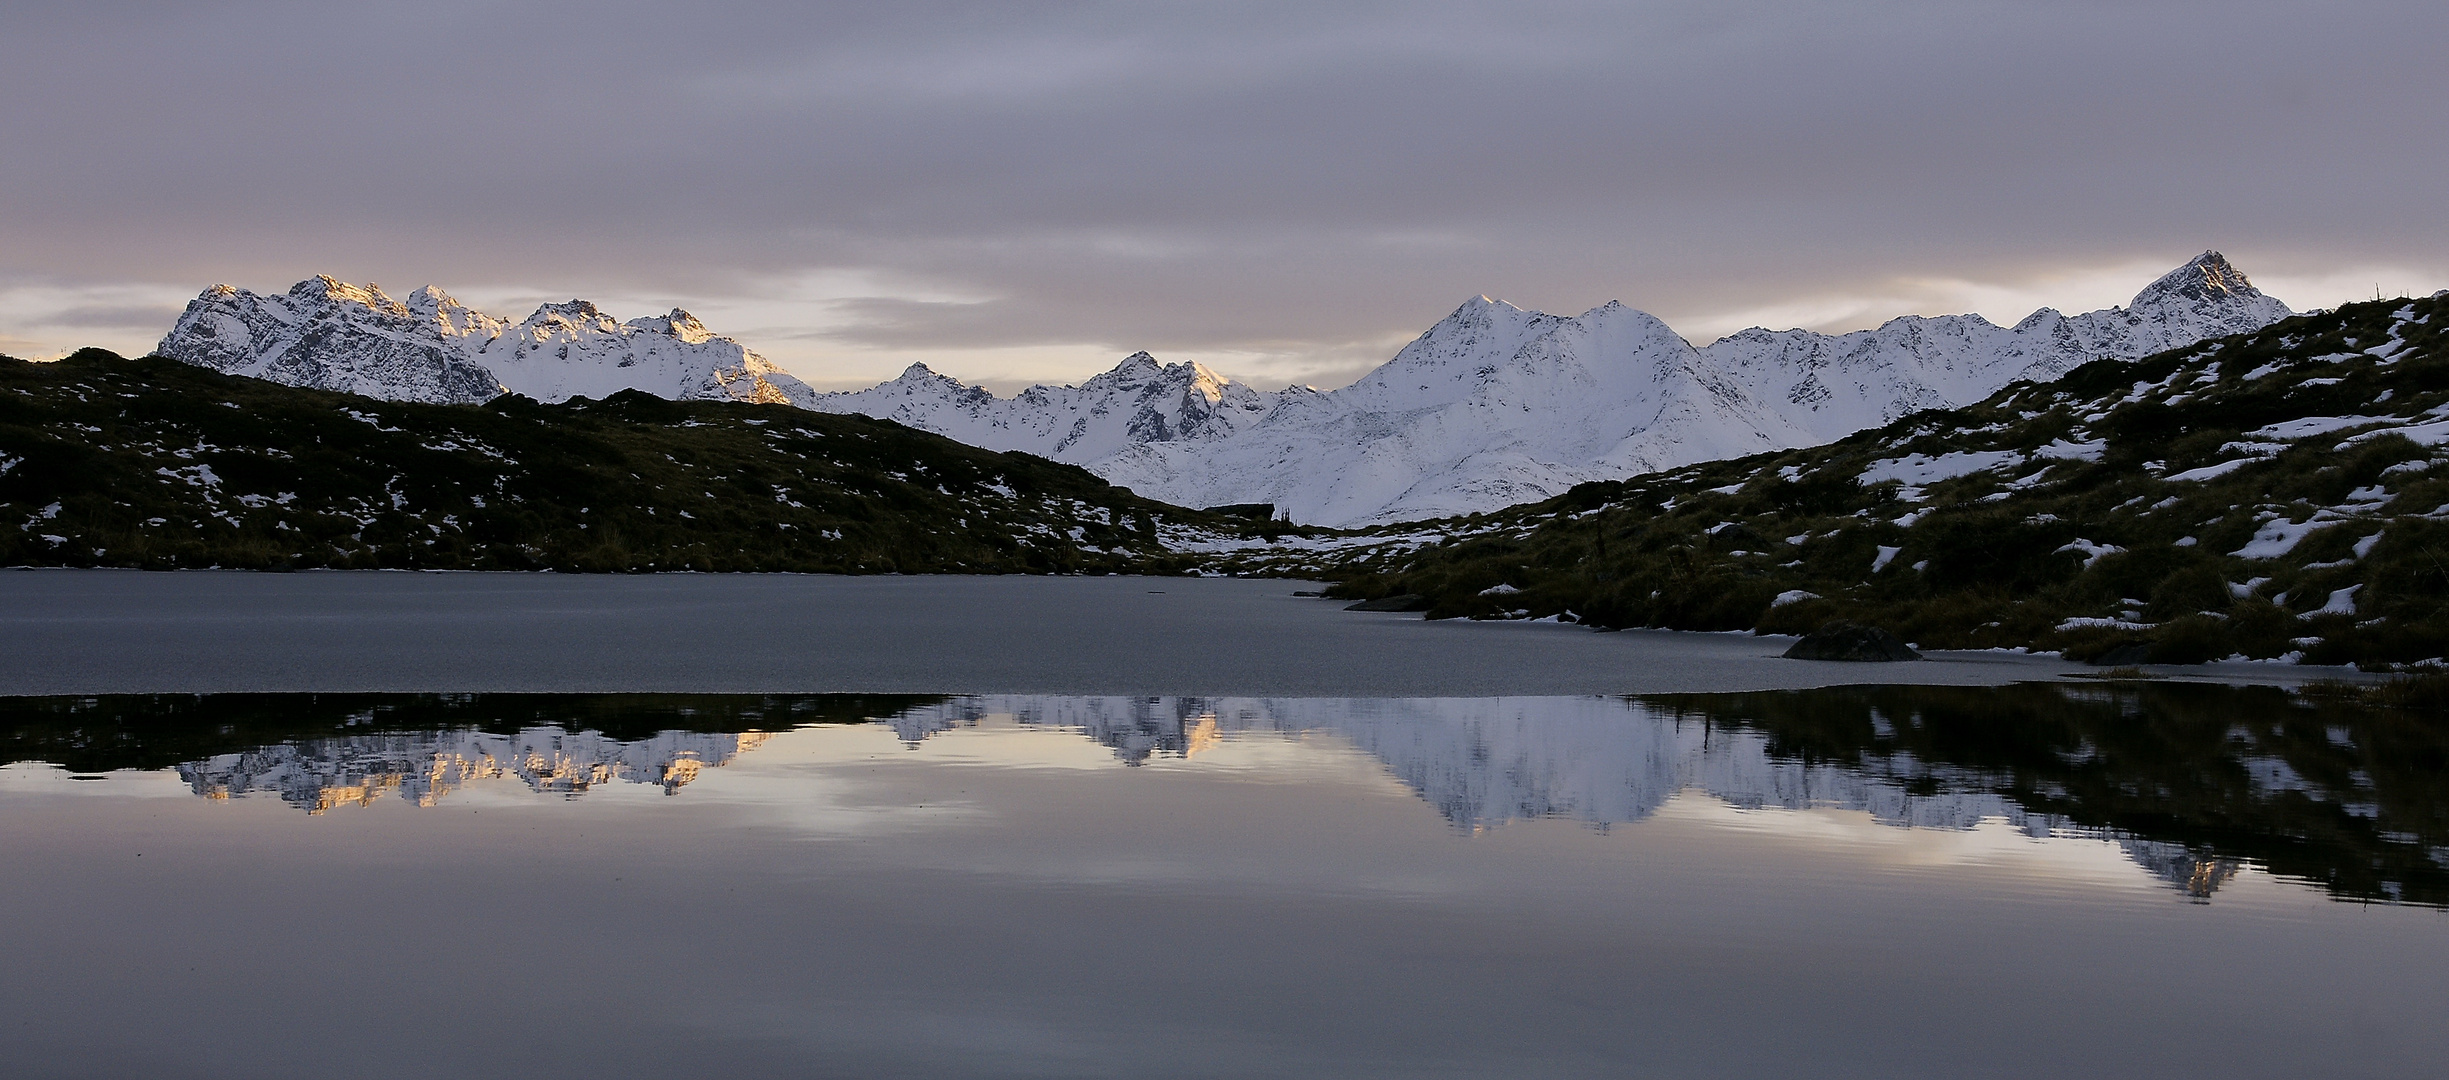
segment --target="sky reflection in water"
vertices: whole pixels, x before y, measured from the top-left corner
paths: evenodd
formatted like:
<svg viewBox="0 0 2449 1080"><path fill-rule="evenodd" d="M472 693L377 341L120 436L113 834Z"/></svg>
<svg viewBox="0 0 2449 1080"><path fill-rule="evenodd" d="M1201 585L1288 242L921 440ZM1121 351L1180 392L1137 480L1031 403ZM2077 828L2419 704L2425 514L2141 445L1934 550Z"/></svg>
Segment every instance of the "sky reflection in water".
<svg viewBox="0 0 2449 1080"><path fill-rule="evenodd" d="M419 1024L535 1045L537 1022L606 1048L618 1076L670 1068L903 1075L1588 1075L1594 1072L2190 1075L2206 1039L2226 1075L2418 1075L2439 1056L2449 844L2439 725L2248 689L2031 685L1996 689L1874 688L1666 698L1380 699L669 697L240 695L10 700L0 705L14 765L0 770L0 850L16 868L5 946L35 973L0 995L56 1074L165 1066L205 1075L298 1073L342 1046L436 1054ZM514 1070L457 1036L434 1063L487 1075ZM364 954L470 958L466 972L353 959Z"/></svg>

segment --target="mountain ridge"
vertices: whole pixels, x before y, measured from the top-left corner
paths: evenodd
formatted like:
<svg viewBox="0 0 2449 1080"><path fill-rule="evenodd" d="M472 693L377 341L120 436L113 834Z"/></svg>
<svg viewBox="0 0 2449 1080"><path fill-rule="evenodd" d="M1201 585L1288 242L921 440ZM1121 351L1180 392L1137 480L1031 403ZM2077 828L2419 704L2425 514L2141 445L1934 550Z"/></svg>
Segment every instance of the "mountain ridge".
<svg viewBox="0 0 2449 1080"><path fill-rule="evenodd" d="M1575 317L1533 311L1482 295L1466 301L1374 370L1342 389L1261 391L1228 382L1195 393L1191 383L1214 374L1193 364L1165 394L1194 412L1202 395L1230 422L1122 442L1017 442L1008 429L1033 423L1032 401L1104 417L1119 407L1081 387L1033 387L1007 400L947 377L822 396L811 407L880 415L978 445L1026 449L1080 465L1149 497L1182 505L1272 504L1294 522L1346 527L1477 512L1547 498L1577 484L1761 451L1821 444L1925 409L1972 404L2017 378L2054 378L2093 358L2134 359L2210 337L2257 329L2292 313L2215 251L2207 251L2143 287L2128 305L2070 316L2045 307L2006 328L1977 315L1901 316L1876 328L1839 335L1751 328L1698 347L1647 313L1613 300Z"/></svg>
<svg viewBox="0 0 2449 1080"><path fill-rule="evenodd" d="M218 371L311 388L434 404L479 404L503 393L517 393L547 403L637 390L676 400L719 400L788 404L811 398L814 391L733 339L713 334L684 309L621 322L584 299L544 304L518 323L476 311L434 286L421 287L402 303L372 285L359 286L318 275L273 296L220 284L202 291L156 348L157 354Z"/></svg>
<svg viewBox="0 0 2449 1080"><path fill-rule="evenodd" d="M1007 398L917 364L874 388L820 394L683 311L620 322L585 300L545 305L518 323L477 312L430 285L397 302L375 288L313 277L276 297L218 285L198 296L160 346L161 355L235 374L392 399L472 403L508 389L548 402L634 389L673 399L762 402L884 418L994 451L1020 450L1086 468L1145 497L1185 506L1268 505L1293 522L1347 527L1488 511L1550 497L1578 484L1771 450L1823 444L1925 409L1971 405L2015 379L2051 379L2095 358L2135 359L2206 338L2258 329L2291 313L2216 251L2207 251L2143 287L2128 305L2068 316L2046 307L2005 328L1978 315L1906 316L1844 335L1754 327L1697 347L1655 317L1614 300L1574 317L1531 311L1483 295L1467 300L1373 371L1341 389L1256 390L1191 361L1165 365L1144 350L1075 385L1037 384Z"/></svg>
<svg viewBox="0 0 2449 1080"><path fill-rule="evenodd" d="M1100 461L1137 443L1208 439L1228 434L1264 415L1280 398L1223 378L1197 361L1163 365L1143 350L1076 386L1037 384L1005 399L915 362L896 379L865 390L818 394L804 404L815 411L858 414L891 420L988 449L1022 451L1077 465Z"/></svg>

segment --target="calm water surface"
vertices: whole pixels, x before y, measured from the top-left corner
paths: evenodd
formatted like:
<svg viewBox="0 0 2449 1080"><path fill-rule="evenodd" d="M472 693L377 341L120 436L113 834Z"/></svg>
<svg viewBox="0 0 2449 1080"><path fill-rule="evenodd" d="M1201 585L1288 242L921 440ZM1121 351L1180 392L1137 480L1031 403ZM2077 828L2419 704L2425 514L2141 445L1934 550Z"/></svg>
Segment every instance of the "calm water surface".
<svg viewBox="0 0 2449 1080"><path fill-rule="evenodd" d="M2024 685L1999 688L1861 688L1648 698L1397 699L260 695L0 699L0 911L0 1015L18 1076L589 1075L620 1076L2441 1076L2449 1042L2449 727L2311 702L2265 687Z"/></svg>

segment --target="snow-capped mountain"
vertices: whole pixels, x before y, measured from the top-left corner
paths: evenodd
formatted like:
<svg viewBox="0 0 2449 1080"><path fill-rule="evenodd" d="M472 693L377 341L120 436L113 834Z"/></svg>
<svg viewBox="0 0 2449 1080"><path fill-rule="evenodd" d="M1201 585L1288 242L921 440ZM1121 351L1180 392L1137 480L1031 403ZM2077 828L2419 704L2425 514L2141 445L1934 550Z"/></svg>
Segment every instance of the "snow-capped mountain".
<svg viewBox="0 0 2449 1080"><path fill-rule="evenodd" d="M391 399L442 403L480 402L501 393L499 381L489 370L467 359L461 342L472 332L498 333L498 321L460 316L458 304L447 318L435 309L426 290L411 298L430 302L422 313L375 291L320 277L300 282L285 294L266 296L220 284L210 287L189 305L156 352L187 363L286 384Z"/></svg>
<svg viewBox="0 0 2449 1080"><path fill-rule="evenodd" d="M1707 363L1690 345L1651 315L1613 303L1576 318L1562 319L1477 297L1352 387L1285 404L1233 438L1202 444L1142 444L1090 467L1112 481L1152 497L1188 505L1272 503L1297 522L1341 525L1472 512L1546 497L1577 482L1792 445L1802 438L1748 387Z"/></svg>
<svg viewBox="0 0 2449 1080"><path fill-rule="evenodd" d="M2095 358L2137 358L2209 337L2255 330L2291 313L2213 251L2147 285L2128 306L2070 316L2046 308L2007 328L1975 315L1897 318L1875 329L1841 335L1751 329L1697 348L1652 316L1613 302L1572 318L1529 311L1481 296L1465 303L1360 381L1338 390L1257 391L1193 363L1163 365L1143 351L1077 386L1035 386L1007 399L914 364L897 379L866 390L819 395L732 339L714 335L687 313L619 322L585 301L545 305L517 324L475 311L430 286L396 302L378 290L317 277L274 297L217 285L192 302L159 351L177 360L287 383L420 402L477 402L505 389L547 401L636 389L671 398L771 402L885 418L996 451L1018 450L1082 466L1143 496L1187 506L1267 503L1304 524L1355 525L1475 512L1548 497L1574 485L1713 459L1824 443L1920 410L1972 404L2016 379L2050 379Z"/></svg>
<svg viewBox="0 0 2449 1080"><path fill-rule="evenodd" d="M822 394L805 404L815 410L885 418L997 451L1017 450L1076 464L1102 461L1133 446L1155 443L1215 441L1253 424L1298 390L1269 394L1225 379L1196 362L1162 365L1144 351L1077 386L1033 386L1006 400L913 363L898 379L862 391Z"/></svg>
<svg viewBox="0 0 2449 1080"><path fill-rule="evenodd" d="M233 374L388 399L440 403L478 403L509 390L544 401L602 397L631 388L668 398L804 404L814 392L732 338L714 335L686 311L619 322L586 301L546 304L517 324L472 309L434 287L419 288L404 304L375 289L316 276L273 296L217 284L192 301L156 351L167 357Z"/></svg>
<svg viewBox="0 0 2449 1080"><path fill-rule="evenodd" d="M2204 338L2256 329L2291 314L2215 253L2207 253L2149 285L2128 306L2069 317L2046 309L2006 328L1975 315L1899 318L1873 330L1834 336L1799 330L1749 330L1697 349L1651 316L1615 303L1566 319L1476 297L1355 385L1277 410L1232 438L1214 444L1139 445L1089 468L1143 495L1185 505L1270 502L1304 523L1348 525L1482 511L1552 496L1579 482L1616 478L1701 461L1824 443L1920 410L1971 404L2018 379L2050 379L2093 359L2139 357Z"/></svg>
<svg viewBox="0 0 2449 1080"><path fill-rule="evenodd" d="M2215 252L2207 252L2145 287L2128 306L2071 316L2044 309L2007 328L1976 315L1899 318L1872 330L1832 336L1801 330L1748 330L1698 348L1646 313L1613 302L1573 318L1529 311L1481 296L1467 302L1367 376L1342 390L1261 392L1223 380L1193 363L1162 367L1142 353L1079 387L1036 387L1008 400L918 367L877 389L818 397L811 407L886 417L989 448L1026 450L1085 467L1144 496L1184 505L1270 503L1301 523L1352 525L1482 511L1554 495L1573 485L1719 458L1824 443L1923 409L1971 404L2018 379L2050 379L2094 358L2136 358L2209 337L2258 329L2291 314Z"/></svg>
<svg viewBox="0 0 2449 1080"><path fill-rule="evenodd" d="M1774 332L1755 328L1724 338L1700 350L1713 364L1748 384L1759 385L1780 412L1819 441L1829 441L1925 408L1955 407L1978 401L2016 379L2048 381L2085 362L2102 358L2134 359L2205 339L2256 330L2293 314L2285 304L2260 292L2218 252L2207 252L2148 285L2126 306L2070 316L2045 308L2004 329L1977 315L1897 318L1875 329L1831 337L1797 329Z"/></svg>

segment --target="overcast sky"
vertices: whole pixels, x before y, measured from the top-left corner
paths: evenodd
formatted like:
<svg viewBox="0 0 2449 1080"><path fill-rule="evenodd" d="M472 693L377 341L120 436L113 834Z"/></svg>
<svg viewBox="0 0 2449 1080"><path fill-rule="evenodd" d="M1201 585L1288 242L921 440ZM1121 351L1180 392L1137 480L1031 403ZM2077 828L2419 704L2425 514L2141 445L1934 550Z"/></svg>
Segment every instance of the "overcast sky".
<svg viewBox="0 0 2449 1080"><path fill-rule="evenodd" d="M316 272L405 292L428 282L514 318L542 300L590 297L625 318L683 305L819 386L867 385L916 360L975 382L1077 381L1142 348L1267 385L1346 382L1474 294L1569 314L1618 298L1702 341L1753 323L1851 330L1899 314L1976 310L2005 321L2044 303L2073 311L2121 302L2156 274L2212 247L2297 308L2449 286L2448 3L2420 2L1915 3L1136 4L700 2L0 2L0 352L47 357L86 343L143 352L207 283L277 290Z"/></svg>

